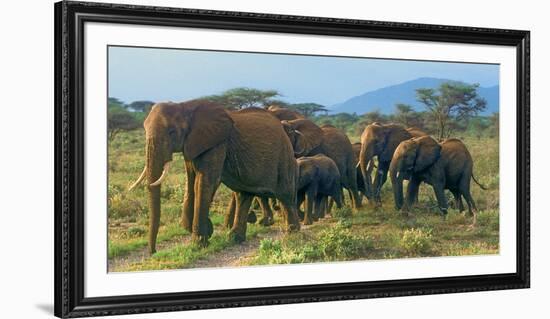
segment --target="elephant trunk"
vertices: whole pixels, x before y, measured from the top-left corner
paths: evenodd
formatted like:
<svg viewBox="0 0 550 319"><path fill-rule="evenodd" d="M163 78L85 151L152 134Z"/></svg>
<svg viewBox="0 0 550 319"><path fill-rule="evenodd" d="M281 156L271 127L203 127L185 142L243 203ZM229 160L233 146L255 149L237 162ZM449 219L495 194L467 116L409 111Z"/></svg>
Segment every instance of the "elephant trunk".
<svg viewBox="0 0 550 319"><path fill-rule="evenodd" d="M369 168L369 162L372 161L374 155L373 152L373 146L367 142L362 145L359 157L359 161L358 165L360 166L362 177L363 175L363 180L365 191L365 196L370 200L372 197L373 192L372 191L372 182L370 173Z"/></svg>
<svg viewBox="0 0 550 319"><path fill-rule="evenodd" d="M400 164L396 161L392 160L389 171L390 177L392 184L395 205L397 209L401 209L403 205L403 186L404 174L400 173Z"/></svg>
<svg viewBox="0 0 550 319"><path fill-rule="evenodd" d="M160 221L161 203L160 199L161 183L157 183L161 178L163 174L164 159L160 154L159 149L160 145L157 144L153 138L148 138L146 142L146 175L148 192L149 224L149 236L148 240L149 252L152 254L156 252L156 242Z"/></svg>

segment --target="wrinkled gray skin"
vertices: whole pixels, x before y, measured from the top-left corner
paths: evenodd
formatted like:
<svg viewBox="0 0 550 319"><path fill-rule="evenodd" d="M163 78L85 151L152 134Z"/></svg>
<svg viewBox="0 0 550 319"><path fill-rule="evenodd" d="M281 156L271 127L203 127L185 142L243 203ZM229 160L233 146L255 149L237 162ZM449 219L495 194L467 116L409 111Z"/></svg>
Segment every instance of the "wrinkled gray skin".
<svg viewBox="0 0 550 319"><path fill-rule="evenodd" d="M172 160L172 154L176 152L183 153L187 175L187 188L184 199L182 225L191 232L193 242L206 246L213 231L212 223L208 217L209 208L218 186L222 182L237 194L236 211L229 237L238 242L245 240L247 214L254 195L277 198L283 207L287 230L296 230L301 228L296 210L296 182L298 170L292 146L279 120L263 109L251 108L237 112L227 112L222 105L202 100L194 100L182 103L158 103L154 105L144 123L146 139L146 166L142 175L137 181L147 180L149 195L149 250L152 254L156 251L156 241L161 213L160 192L163 178L167 173L166 164Z"/></svg>
<svg viewBox="0 0 550 319"><path fill-rule="evenodd" d="M274 219L272 206L269 202L269 198L265 197L257 197L255 198L263 213L263 217L259 220L259 224L265 226L270 226L274 224ZM300 119L304 118L304 116L297 112L289 109L273 105L267 108L269 113L281 121ZM226 228L230 228L233 226L233 222L236 206L236 200L237 198L235 193L233 193L225 214L224 224ZM256 216L254 212L249 212L248 223L255 223L257 220ZM287 134L291 134L287 128L286 130Z"/></svg>
<svg viewBox="0 0 550 319"><path fill-rule="evenodd" d="M402 126L397 124L381 124L376 122L367 126L364 130L361 137L361 149L359 157L359 166L361 170L365 187L364 195L370 200L374 200L377 203L381 203L380 191L387 178L388 169L395 150L400 143L413 137L426 135L427 134L415 128L410 128L406 129ZM378 159L378 165L375 173L374 184L372 181L369 167L375 157Z"/></svg>
<svg viewBox="0 0 550 319"><path fill-rule="evenodd" d="M356 175L356 170L353 149L349 138L340 130L330 125L324 125L320 127L308 119L295 119L297 120L282 121L284 127L294 148L295 154L297 158L304 156L311 156L319 154L323 154L332 159L336 164L341 176L341 185L350 192L352 201L352 207L357 208L361 207L361 201L358 193Z"/></svg>
<svg viewBox="0 0 550 319"><path fill-rule="evenodd" d="M293 147L296 158L307 156L312 156L318 154L324 154L333 160L336 164L339 170L341 177L341 185L348 190L354 208L361 208L361 200L357 188L356 163L351 143L345 133L338 129L330 125L319 126L294 111L278 107L270 107L269 112L280 120ZM264 225L269 225L273 223L273 214L267 203L267 199L260 199L260 205L264 213L264 217L259 222ZM233 203L230 203L227 212L226 216L231 216ZM230 226L229 221L231 218L226 217L226 226Z"/></svg>
<svg viewBox="0 0 550 319"><path fill-rule="evenodd" d="M417 197L420 183L424 182L432 186L435 193L440 211L443 215L447 215L447 200L444 193L445 189L449 189L454 196L459 210L464 210L461 197L465 199L468 205L469 213L474 216L473 223L475 225L477 214L477 209L470 192L470 180L477 182L473 176L473 160L465 145L459 139L448 139L440 143L428 135L404 141L398 146L393 156L390 166L390 176L392 183L396 208L407 212ZM405 178L409 180L406 197L403 201L403 182ZM485 188L478 183L481 188Z"/></svg>
<svg viewBox="0 0 550 319"><path fill-rule="evenodd" d="M299 177L297 185L298 195L298 208L305 199L304 225L308 225L319 218L324 216L325 208L323 202L329 196L334 199L338 208L342 207L343 196L342 193L342 187L340 183L341 177L338 168L332 159L322 154L318 154L310 157L302 157L297 160L299 169Z"/></svg>

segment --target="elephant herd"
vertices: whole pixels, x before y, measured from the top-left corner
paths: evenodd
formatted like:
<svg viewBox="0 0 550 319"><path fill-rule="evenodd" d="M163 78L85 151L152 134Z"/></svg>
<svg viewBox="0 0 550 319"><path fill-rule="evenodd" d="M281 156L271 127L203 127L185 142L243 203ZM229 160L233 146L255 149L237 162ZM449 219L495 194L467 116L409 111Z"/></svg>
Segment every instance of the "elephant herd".
<svg viewBox="0 0 550 319"><path fill-rule="evenodd" d="M193 243L205 246L214 231L208 209L221 182L233 191L226 213L225 221L231 239L237 242L245 241L250 207L256 196L263 213L260 223L266 226L273 224L272 204L275 199L280 208L285 231L300 230L300 208L304 203L303 223L307 225L324 216L333 204L342 207L344 199L342 189L347 189L353 209L361 207L362 195L377 203L381 201L380 192L389 172L392 183L396 207L407 211L416 200L420 182L432 185L441 211L446 215L447 207L444 188L451 191L459 208L463 211L462 196L466 201L475 223L476 207L469 190L473 169L472 158L462 141L451 139L439 143L425 133L413 128L405 129L399 125L374 123L366 127L361 137L361 143L352 144L344 132L330 125L319 126L295 111L278 107L260 108L252 107L236 111L228 111L220 104L204 100L194 100L181 103L158 103L153 106L144 123L145 133L145 168L130 190L145 181L148 189L149 221L148 243L150 254L155 252L161 212L160 188L168 173L173 153L179 152L184 155L187 185L183 201L182 226L191 233ZM405 198L402 189L404 180L409 180ZM370 177L376 168L374 182ZM376 167L374 161L375 156L378 160Z"/></svg>

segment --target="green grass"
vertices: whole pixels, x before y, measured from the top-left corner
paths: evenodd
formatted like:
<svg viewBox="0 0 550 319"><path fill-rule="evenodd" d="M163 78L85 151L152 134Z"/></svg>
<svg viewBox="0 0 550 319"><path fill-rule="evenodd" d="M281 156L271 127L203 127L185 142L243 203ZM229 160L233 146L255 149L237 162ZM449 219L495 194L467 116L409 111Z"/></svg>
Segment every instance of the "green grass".
<svg viewBox="0 0 550 319"><path fill-rule="evenodd" d="M383 204L380 208L364 203L364 207L355 213L347 205L340 209L334 209L332 216L315 223L306 230L274 238L263 238L253 257L245 260L241 263L255 265L343 261L348 260L491 254L497 254L499 250L499 196L498 139L483 138L479 139L466 136L464 140L474 159L474 173L478 181L490 189L485 191L472 182L471 191L479 210L477 227L469 228L472 218L451 208L445 221L439 215L433 190L427 185L421 185L418 205L408 217L395 210L389 180L382 189ZM227 238L227 232L222 226L225 209L230 197L231 191L221 184L211 206L210 214L215 230L207 249L188 244L189 234L180 225L182 199L185 192L185 174L182 155L175 153L171 173L161 188L162 206L161 222L157 243L168 243L154 255L146 258L131 259L132 254L142 252L147 245L148 219L146 189L142 186L129 193L127 189L140 174L144 165L144 138L143 130L119 133L109 147L108 224L108 255L110 260L131 258L114 271L126 271L182 268L191 267L199 260L213 256L233 245ZM248 225L247 239L252 239L270 230L258 225ZM276 224L272 226L275 235L280 225L280 216L276 215ZM449 202L453 197L448 193ZM352 141L358 136L351 136Z"/></svg>

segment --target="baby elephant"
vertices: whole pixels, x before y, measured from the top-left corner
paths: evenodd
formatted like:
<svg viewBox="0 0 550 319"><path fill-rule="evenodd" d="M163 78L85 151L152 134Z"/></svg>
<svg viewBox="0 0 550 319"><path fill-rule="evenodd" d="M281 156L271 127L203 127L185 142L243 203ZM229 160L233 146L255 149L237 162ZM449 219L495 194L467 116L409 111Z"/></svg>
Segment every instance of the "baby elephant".
<svg viewBox="0 0 550 319"><path fill-rule="evenodd" d="M459 139L448 139L440 143L429 136L422 136L401 142L394 153L390 166L390 175L392 183L395 202L397 209L403 208L406 212L414 202L418 194L419 183L424 182L432 185L437 199L439 208L443 215L447 215L447 202L444 192L445 188L452 192L460 210L463 210L461 195L466 199L470 214L474 215L473 224L476 224L477 212L475 203L470 192L470 180L473 179L482 189L486 189L476 181L473 175L473 160L465 145ZM405 202L403 203L403 179L409 180Z"/></svg>
<svg viewBox="0 0 550 319"><path fill-rule="evenodd" d="M343 199L340 173L334 161L325 155L320 154L310 157L302 157L297 159L299 170L299 179L297 184L298 196L298 208L305 199L305 211L303 223L307 225L311 224L313 220L323 216L326 204L326 200L328 196L332 197L336 203L337 207L341 208Z"/></svg>

